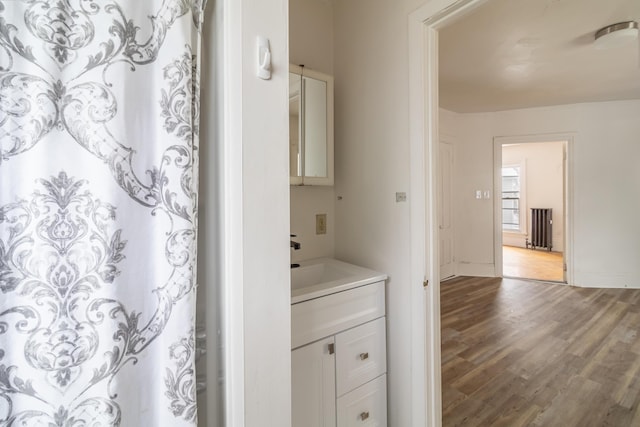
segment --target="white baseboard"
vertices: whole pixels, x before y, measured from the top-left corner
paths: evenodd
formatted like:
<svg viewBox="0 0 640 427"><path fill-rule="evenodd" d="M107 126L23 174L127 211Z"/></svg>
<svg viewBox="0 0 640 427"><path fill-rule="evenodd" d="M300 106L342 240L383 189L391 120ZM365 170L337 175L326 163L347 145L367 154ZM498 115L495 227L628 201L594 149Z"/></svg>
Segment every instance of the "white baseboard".
<svg viewBox="0 0 640 427"><path fill-rule="evenodd" d="M640 283L636 274L631 273L615 274L610 274L599 272L587 272L585 273L576 273L573 286L588 288L601 288L632 289L640 289Z"/></svg>
<svg viewBox="0 0 640 427"><path fill-rule="evenodd" d="M495 265L492 263L471 263L463 262L461 263L457 263L456 268L456 275L461 276L489 277L496 277L495 272Z"/></svg>

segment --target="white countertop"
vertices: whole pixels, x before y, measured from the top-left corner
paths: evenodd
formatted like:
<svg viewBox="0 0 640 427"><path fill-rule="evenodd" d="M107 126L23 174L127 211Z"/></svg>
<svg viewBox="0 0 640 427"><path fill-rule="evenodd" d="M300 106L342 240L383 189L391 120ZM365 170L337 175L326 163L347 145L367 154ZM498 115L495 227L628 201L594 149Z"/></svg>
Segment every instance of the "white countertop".
<svg viewBox="0 0 640 427"><path fill-rule="evenodd" d="M388 276L382 273L355 265L329 258L319 258L300 262L300 267L291 269L291 305L301 302L377 282L386 280Z"/></svg>

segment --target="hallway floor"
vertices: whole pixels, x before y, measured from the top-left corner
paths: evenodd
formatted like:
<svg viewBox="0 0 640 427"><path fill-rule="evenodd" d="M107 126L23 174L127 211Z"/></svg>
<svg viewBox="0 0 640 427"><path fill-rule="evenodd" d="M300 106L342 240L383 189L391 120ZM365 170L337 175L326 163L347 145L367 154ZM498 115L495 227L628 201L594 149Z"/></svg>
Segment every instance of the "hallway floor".
<svg viewBox="0 0 640 427"><path fill-rule="evenodd" d="M505 277L534 279L545 281L556 281L560 282L564 281L563 262L563 254L560 252L551 252L539 249L534 250L511 246L503 246L503 274Z"/></svg>
<svg viewBox="0 0 640 427"><path fill-rule="evenodd" d="M460 277L443 283L441 292L442 340L443 426L565 426L640 426L640 290L575 288L564 285L512 279Z"/></svg>

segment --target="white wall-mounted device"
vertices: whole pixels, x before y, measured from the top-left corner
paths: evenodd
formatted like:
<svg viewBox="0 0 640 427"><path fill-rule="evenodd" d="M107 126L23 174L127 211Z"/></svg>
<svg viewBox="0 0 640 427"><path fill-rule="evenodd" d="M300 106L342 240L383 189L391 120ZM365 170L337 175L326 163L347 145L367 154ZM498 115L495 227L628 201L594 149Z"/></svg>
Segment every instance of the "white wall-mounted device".
<svg viewBox="0 0 640 427"><path fill-rule="evenodd" d="M271 54L269 46L269 41L266 37L262 36L258 36L257 41L257 76L264 80L269 80L271 77Z"/></svg>

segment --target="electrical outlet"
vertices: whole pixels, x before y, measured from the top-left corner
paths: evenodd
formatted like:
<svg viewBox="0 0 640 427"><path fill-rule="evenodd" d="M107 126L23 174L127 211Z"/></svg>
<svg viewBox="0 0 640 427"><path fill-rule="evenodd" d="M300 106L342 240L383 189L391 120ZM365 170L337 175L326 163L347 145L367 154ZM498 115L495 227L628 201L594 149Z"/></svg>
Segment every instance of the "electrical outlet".
<svg viewBox="0 0 640 427"><path fill-rule="evenodd" d="M317 214L316 217L316 235L319 235L326 234L327 225L327 221L326 214Z"/></svg>

